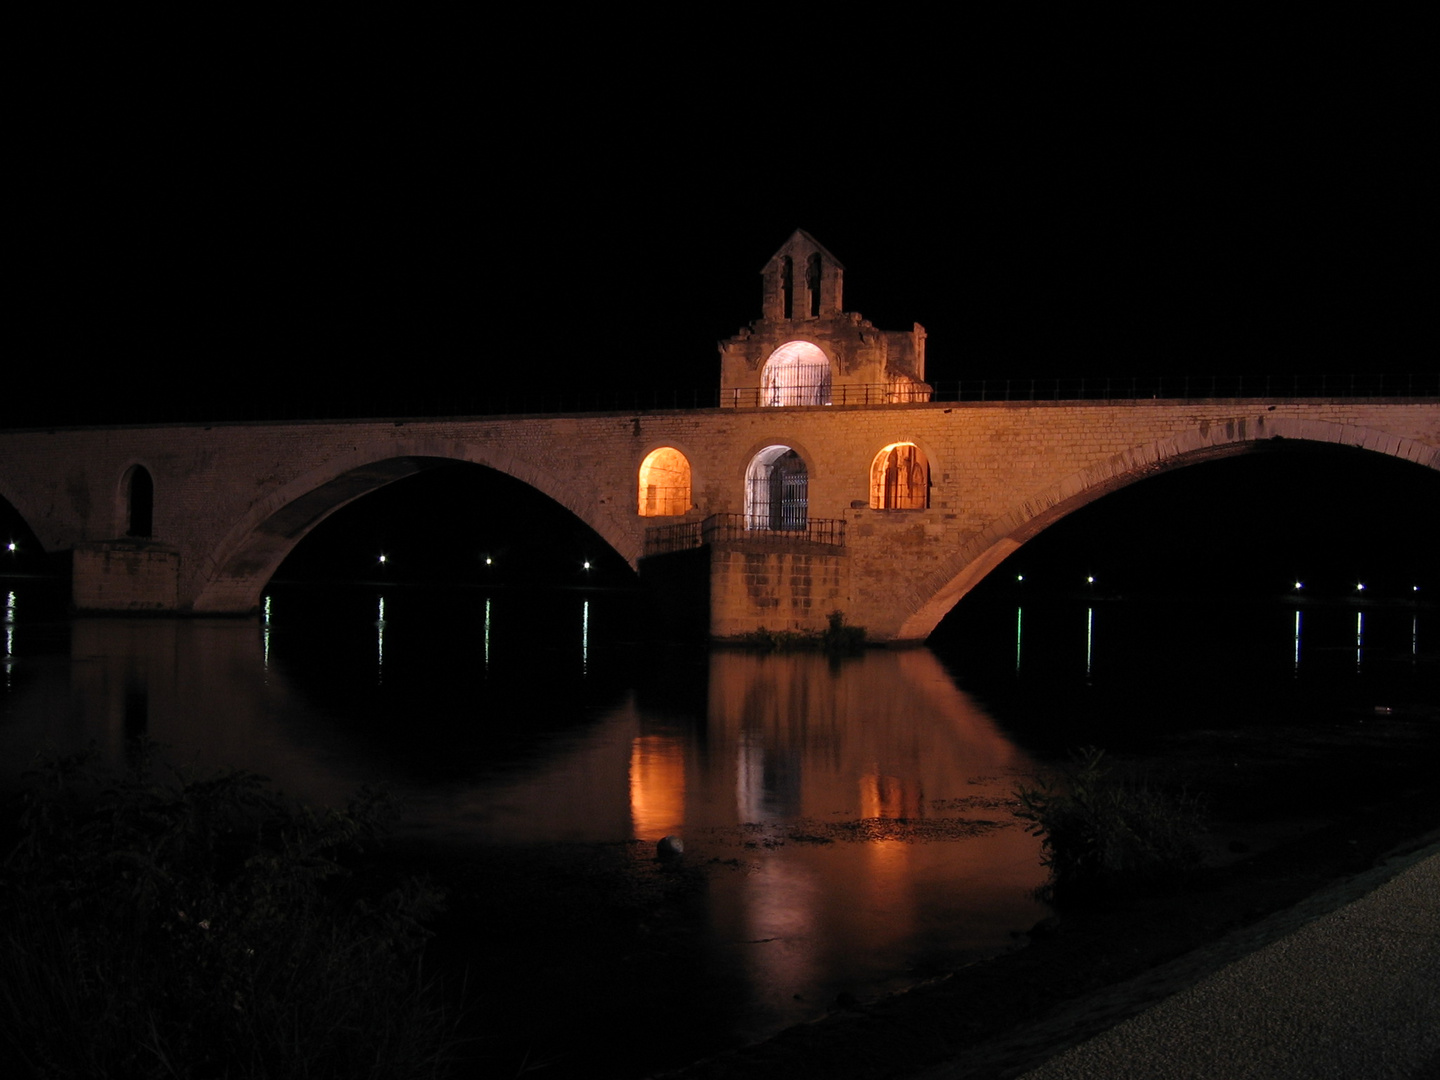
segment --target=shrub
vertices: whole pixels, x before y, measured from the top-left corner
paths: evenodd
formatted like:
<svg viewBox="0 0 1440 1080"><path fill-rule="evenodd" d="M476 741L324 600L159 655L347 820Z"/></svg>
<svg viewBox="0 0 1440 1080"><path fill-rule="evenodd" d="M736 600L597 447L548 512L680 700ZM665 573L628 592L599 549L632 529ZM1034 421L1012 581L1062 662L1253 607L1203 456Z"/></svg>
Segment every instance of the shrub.
<svg viewBox="0 0 1440 1080"><path fill-rule="evenodd" d="M1054 774L1040 777L1034 787L1019 786L1015 792L1021 806L1016 815L1030 823L1026 830L1042 838L1042 862L1051 870L1046 892L1056 901L1077 900L1113 892L1173 884L1193 873L1200 863L1205 830L1202 801L1191 792L1165 790L1143 775L1129 775L1105 759L1103 751L1090 747L1074 752L1071 763Z"/></svg>
<svg viewBox="0 0 1440 1080"><path fill-rule="evenodd" d="M827 615L827 629L821 634L822 646L827 652L844 654L857 653L865 646L866 632L863 627L845 624L843 612L836 610Z"/></svg>
<svg viewBox="0 0 1440 1080"><path fill-rule="evenodd" d="M31 773L19 821L19 843L0 869L0 1039L33 1075L44 1077L379 1077L439 1076L453 1048L453 1025L432 998L419 969L428 918L438 910L440 896L416 879L388 880L365 860L395 815L388 798L361 790L345 810L319 811L273 793L253 773L229 772L206 776L156 767L149 754L119 778L91 771L84 755L46 761Z"/></svg>
<svg viewBox="0 0 1440 1080"><path fill-rule="evenodd" d="M823 631L771 631L764 628L739 636L738 642L748 648L764 652L780 652L820 650L834 656L858 653L863 649L866 639L865 628L846 624L843 613L837 610L827 615L827 628Z"/></svg>

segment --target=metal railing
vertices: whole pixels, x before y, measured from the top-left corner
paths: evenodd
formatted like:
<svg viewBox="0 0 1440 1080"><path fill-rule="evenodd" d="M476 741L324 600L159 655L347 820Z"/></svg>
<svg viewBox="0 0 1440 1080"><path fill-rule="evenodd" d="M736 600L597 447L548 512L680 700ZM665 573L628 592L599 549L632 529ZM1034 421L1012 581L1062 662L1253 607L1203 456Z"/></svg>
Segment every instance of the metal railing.
<svg viewBox="0 0 1440 1080"><path fill-rule="evenodd" d="M807 518L803 529L775 529L762 527L761 519L752 515L727 513L711 515L699 522L689 522L648 528L645 533L644 556L649 556L676 552L724 542L761 545L799 541L833 546L844 546L846 521L842 519Z"/></svg>
<svg viewBox="0 0 1440 1080"><path fill-rule="evenodd" d="M895 404L913 402L987 402L1167 399L1425 397L1440 397L1440 372L1435 373L1260 376L1256 375L1194 375L979 379L943 381L927 387L917 384L898 387L894 383L836 384L825 388L824 406ZM757 387L728 389L721 393L721 407L754 408L784 405L772 392ZM817 400L821 387L790 387L801 400Z"/></svg>
<svg viewBox="0 0 1440 1080"><path fill-rule="evenodd" d="M932 401L1104 400L1270 398L1440 397L1440 371L1427 373L1284 375L1173 375L963 380L937 385Z"/></svg>
<svg viewBox="0 0 1440 1080"><path fill-rule="evenodd" d="M648 527L645 533L643 555L647 557L698 548L704 545L702 526L704 522L696 521L663 526Z"/></svg>
<svg viewBox="0 0 1440 1080"><path fill-rule="evenodd" d="M867 405L925 402L932 399L932 388L924 384L873 383L869 384L827 384L821 385L800 385L785 387L783 393L773 388L752 387L721 390L719 403L721 407L742 408L800 406Z"/></svg>

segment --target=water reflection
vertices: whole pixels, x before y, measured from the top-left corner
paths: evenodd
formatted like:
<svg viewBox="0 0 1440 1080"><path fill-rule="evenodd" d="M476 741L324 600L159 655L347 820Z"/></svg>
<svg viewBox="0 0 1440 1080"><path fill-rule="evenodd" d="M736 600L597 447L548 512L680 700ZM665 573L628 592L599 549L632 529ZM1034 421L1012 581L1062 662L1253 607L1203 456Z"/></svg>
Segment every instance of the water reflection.
<svg viewBox="0 0 1440 1080"><path fill-rule="evenodd" d="M1012 822L1004 800L1031 762L925 650L876 652L836 666L821 657L713 652L698 675L709 685L698 712L643 705L636 689L585 719L523 737L524 753L471 766L465 738L489 742L500 732L453 725L436 741L452 751L427 774L398 767L389 744L323 713L293 679L310 655L285 649L318 637L333 651L351 640L359 661L367 650L338 631L291 634L275 604L263 620L74 620L69 663L38 666L20 696L3 702L0 749L13 762L45 742L74 747L94 741L104 757L118 764L140 734L169 745L172 755L197 766L241 766L270 777L282 789L321 803L340 804L361 782L388 780L408 803L408 829L450 846L653 842L668 834L682 835L690 865L706 867L706 901L695 912L714 969L706 979L738 988L729 1022L736 1039L756 1037L818 1014L842 991L863 996L902 986L919 956L938 966L960 964L1006 946L1009 932L1045 914L1029 893L1041 880L1037 841ZM383 602L377 610L373 660L385 666L387 694L409 678L456 679L489 725L501 721L493 702L460 671L425 666L414 676L406 659L421 620L387 618ZM601 656L590 648L591 611L581 607L582 653L590 679ZM417 740L432 721L423 712L393 718Z"/></svg>
<svg viewBox="0 0 1440 1080"><path fill-rule="evenodd" d="M375 623L376 631L376 658L377 680L383 675L384 659L384 641L386 625L385 608L385 598L382 594L378 599L378 611Z"/></svg>
<svg viewBox="0 0 1440 1080"><path fill-rule="evenodd" d="M636 735L632 740L629 773L629 784L632 834L635 838L654 842L666 836L683 832L685 827L685 800L686 786L684 745L677 737L661 734Z"/></svg>
<svg viewBox="0 0 1440 1080"><path fill-rule="evenodd" d="M0 688L0 756L18 769L42 743L74 748L92 741L116 764L141 733L170 745L182 762L251 768L290 792L321 803L340 804L363 782L388 781L407 801L411 834L467 852L491 845L646 845L676 833L705 879L691 929L705 944L705 982L726 988L726 1021L742 1039L815 1015L842 990L863 997L904 983L918 956L947 967L991 952L1044 913L1028 894L1041 878L1037 841L1011 822L1005 799L1031 760L927 650L877 651L838 665L814 655L684 654L649 645L622 664L607 600L567 596L537 622L534 603L511 594L445 598L423 609L413 592L266 599L259 620L75 619L43 639L22 588L4 604L7 680ZM1302 614L1286 605L1197 619L1192 611L1106 605L1106 634L1096 640L1093 605L1084 620L1087 690L1076 668L1081 624L1075 604L1051 609L1031 599L1027 611L1004 604L956 670L989 671L1012 686L1024 679L1060 686L1066 700L1038 699L1037 708L1066 726L1061 752L1092 737L1084 697L1116 709L1115 687L1135 688L1146 725L1169 721L1181 698L1202 698L1242 666L1252 698L1268 693L1255 670L1294 691L1334 700L1329 675L1378 701L1365 685L1399 667L1418 685L1427 665L1381 663L1387 655L1419 657L1420 612L1374 609L1354 620L1347 608L1313 610L1303 620L1307 661L1301 671ZM1234 711L1228 699L1200 719L1206 725ZM1204 655L1182 684L1172 666Z"/></svg>
<svg viewBox="0 0 1440 1080"><path fill-rule="evenodd" d="M5 648L4 657L6 665L7 684L9 680L10 662L15 652L15 633L16 593L12 590L7 593L4 617L4 626Z"/></svg>
<svg viewBox="0 0 1440 1080"><path fill-rule="evenodd" d="M1016 612L1015 643L1015 669L1017 676L1021 670L1022 640L1023 616L1023 607L1017 607Z"/></svg>

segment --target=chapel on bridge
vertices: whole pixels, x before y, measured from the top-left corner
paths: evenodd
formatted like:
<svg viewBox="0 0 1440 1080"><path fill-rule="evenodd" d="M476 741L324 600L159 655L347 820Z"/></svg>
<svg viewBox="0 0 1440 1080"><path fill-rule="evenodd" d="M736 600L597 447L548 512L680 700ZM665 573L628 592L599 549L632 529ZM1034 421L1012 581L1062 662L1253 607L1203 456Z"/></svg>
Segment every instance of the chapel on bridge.
<svg viewBox="0 0 1440 1080"><path fill-rule="evenodd" d="M910 331L881 331L858 313L843 311L843 265L804 230L797 230L762 268L762 316L721 344L721 406L734 407L875 404L929 400L932 388L924 382L924 329L917 322Z"/></svg>

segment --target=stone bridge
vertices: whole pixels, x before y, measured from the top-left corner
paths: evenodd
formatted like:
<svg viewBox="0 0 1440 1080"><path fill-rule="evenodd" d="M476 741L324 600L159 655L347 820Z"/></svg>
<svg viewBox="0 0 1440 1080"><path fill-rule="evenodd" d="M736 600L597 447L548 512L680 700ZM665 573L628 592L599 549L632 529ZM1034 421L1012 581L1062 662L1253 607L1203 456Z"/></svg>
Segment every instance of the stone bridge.
<svg viewBox="0 0 1440 1080"><path fill-rule="evenodd" d="M836 609L881 641L922 640L961 597L1021 544L1072 511L1110 492L1162 471L1257 449L1278 440L1351 446L1440 470L1440 399L1144 401L794 405L548 416L0 431L0 490L48 550L73 550L74 600L79 609L192 613L251 613L280 562L323 518L354 499L439 462L467 462L514 476L573 511L637 569L684 561L696 597L709 599L709 633L723 638L756 629L816 629Z"/></svg>
<svg viewBox="0 0 1440 1080"><path fill-rule="evenodd" d="M286 555L328 514L371 491L441 462L466 462L511 475L568 508L719 638L754 630L819 630L833 610L881 641L922 640L965 593L1028 538L1095 498L1158 472L1287 440L1353 446L1440 470L1440 383L1428 376L1414 390L1430 397L942 403L925 380L925 330L883 331L843 305L843 267L814 238L798 230L762 269L762 316L720 345L720 407L711 409L344 422L184 425L0 432L0 490L48 550L73 550L73 598L79 609L247 614Z"/></svg>

